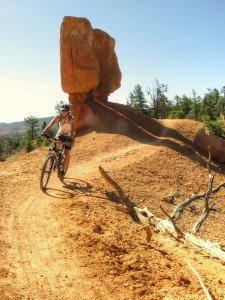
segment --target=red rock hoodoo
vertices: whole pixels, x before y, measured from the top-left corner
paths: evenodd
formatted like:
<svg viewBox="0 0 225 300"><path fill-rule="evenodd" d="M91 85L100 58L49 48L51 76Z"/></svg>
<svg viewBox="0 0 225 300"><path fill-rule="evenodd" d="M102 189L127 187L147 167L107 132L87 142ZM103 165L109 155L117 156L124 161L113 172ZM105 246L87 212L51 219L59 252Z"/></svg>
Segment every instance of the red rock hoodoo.
<svg viewBox="0 0 225 300"><path fill-rule="evenodd" d="M63 91L69 95L68 99L71 106L71 110L76 116L78 127L82 125L85 121L85 117L89 112L89 108L85 105L85 101L90 100L107 101L110 94L119 88L122 76L118 63L117 57L115 53L115 39L105 32L99 29L93 29L89 21L85 18L70 17L66 16L63 20L60 31L60 56L61 78L61 84Z"/></svg>
<svg viewBox="0 0 225 300"><path fill-rule="evenodd" d="M208 155L210 150L210 152L212 157L219 162L224 163L225 161L225 140L213 134L210 130L201 129L196 133L195 137L194 142L206 155Z"/></svg>

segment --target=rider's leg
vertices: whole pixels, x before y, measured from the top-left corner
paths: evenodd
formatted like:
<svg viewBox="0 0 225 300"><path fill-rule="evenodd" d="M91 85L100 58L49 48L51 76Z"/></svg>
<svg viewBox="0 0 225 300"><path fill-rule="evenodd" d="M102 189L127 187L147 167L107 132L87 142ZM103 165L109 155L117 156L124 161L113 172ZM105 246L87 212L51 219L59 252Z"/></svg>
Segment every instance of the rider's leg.
<svg viewBox="0 0 225 300"><path fill-rule="evenodd" d="M70 156L70 150L66 149L65 150L64 154L65 156L63 163L63 171L67 169L69 164Z"/></svg>

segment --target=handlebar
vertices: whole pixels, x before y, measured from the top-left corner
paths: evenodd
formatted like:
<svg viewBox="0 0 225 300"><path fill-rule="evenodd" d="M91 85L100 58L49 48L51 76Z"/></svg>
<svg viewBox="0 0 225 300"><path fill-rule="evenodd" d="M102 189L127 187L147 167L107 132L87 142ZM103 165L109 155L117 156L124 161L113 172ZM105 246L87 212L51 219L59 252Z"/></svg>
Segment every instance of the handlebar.
<svg viewBox="0 0 225 300"><path fill-rule="evenodd" d="M42 131L41 136L42 136L47 139L52 143L54 143L58 140L56 138L50 137L47 133L43 132ZM68 137L64 137L66 138L60 138L59 141L61 141L62 144L66 144L72 142L72 138Z"/></svg>
<svg viewBox="0 0 225 300"><path fill-rule="evenodd" d="M43 131L40 135L45 138L49 140L51 142L56 142L56 139L51 137L47 134L44 132Z"/></svg>

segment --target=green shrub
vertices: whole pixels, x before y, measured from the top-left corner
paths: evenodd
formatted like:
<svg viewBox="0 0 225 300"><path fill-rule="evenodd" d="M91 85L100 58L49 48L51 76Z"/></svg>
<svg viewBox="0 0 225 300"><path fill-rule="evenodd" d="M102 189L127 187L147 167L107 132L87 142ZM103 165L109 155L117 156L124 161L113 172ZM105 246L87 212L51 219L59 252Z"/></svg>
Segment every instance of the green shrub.
<svg viewBox="0 0 225 300"><path fill-rule="evenodd" d="M224 121L223 120L219 118L215 120L211 120L208 116L204 116L203 121L204 127L213 132L213 134L221 138L225 139Z"/></svg>

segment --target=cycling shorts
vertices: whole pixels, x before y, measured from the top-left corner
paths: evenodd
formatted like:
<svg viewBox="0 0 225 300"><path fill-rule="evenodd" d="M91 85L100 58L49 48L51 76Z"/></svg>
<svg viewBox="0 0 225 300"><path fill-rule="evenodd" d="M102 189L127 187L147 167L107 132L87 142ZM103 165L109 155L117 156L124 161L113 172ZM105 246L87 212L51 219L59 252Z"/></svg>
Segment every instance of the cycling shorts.
<svg viewBox="0 0 225 300"><path fill-rule="evenodd" d="M56 139L61 141L62 142L69 143L65 145L65 149L70 150L71 150L74 143L75 142L71 139L72 138L67 136L60 134L62 133L57 133L55 137Z"/></svg>

